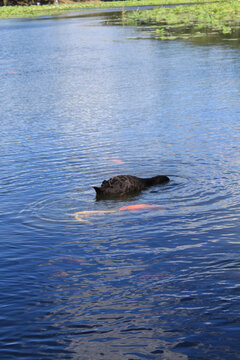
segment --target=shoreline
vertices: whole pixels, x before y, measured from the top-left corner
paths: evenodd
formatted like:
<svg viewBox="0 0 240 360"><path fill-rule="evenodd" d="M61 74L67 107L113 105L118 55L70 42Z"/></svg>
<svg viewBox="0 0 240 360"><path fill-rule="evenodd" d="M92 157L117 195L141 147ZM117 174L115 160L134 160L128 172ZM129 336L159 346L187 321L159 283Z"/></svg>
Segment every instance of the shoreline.
<svg viewBox="0 0 240 360"><path fill-rule="evenodd" d="M10 6L0 6L0 19L19 18L35 17L42 16L61 15L68 11L80 11L84 9L109 8L121 7L127 10L128 7L135 6L139 7L144 6L150 6L173 5L179 5L190 4L194 3L198 4L208 2L203 0L147 0L113 1L98 1L98 0L82 2L65 1L61 2L57 5L36 5L24 6L20 5Z"/></svg>
<svg viewBox="0 0 240 360"><path fill-rule="evenodd" d="M126 26L130 25L139 27L144 34L144 38L151 38L163 40L192 39L200 39L204 37L215 38L220 36L227 40L234 40L235 43L240 42L240 0L209 1L195 0L142 0L120 1L91 1L74 3L68 0L58 5L46 5L18 6L0 7L0 19L17 19L60 16L75 16L69 11L76 12L76 16L81 16L81 11L89 10L89 15L104 12L115 12L119 12L118 20L114 20L114 24Z"/></svg>

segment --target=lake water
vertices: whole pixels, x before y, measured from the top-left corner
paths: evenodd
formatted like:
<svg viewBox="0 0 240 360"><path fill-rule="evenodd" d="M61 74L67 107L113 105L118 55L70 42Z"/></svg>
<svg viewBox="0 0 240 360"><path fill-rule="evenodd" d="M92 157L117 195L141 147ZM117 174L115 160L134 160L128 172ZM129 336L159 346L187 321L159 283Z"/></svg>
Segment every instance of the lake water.
<svg viewBox="0 0 240 360"><path fill-rule="evenodd" d="M208 46L201 46L181 41L170 42L133 38L142 35L137 28L104 25L104 16L87 18L0 20L0 138L1 150L0 197L0 246L1 250L0 267L0 359L24 359L137 360L141 359L192 360L240 359L239 331L240 269L240 200L239 196L240 144L240 49L229 42ZM165 174L172 180L167 185L150 188L132 199L96 201L93 186L117 174L130 174L143 177ZM160 206L156 209L137 211L119 211L120 207L142 203Z"/></svg>

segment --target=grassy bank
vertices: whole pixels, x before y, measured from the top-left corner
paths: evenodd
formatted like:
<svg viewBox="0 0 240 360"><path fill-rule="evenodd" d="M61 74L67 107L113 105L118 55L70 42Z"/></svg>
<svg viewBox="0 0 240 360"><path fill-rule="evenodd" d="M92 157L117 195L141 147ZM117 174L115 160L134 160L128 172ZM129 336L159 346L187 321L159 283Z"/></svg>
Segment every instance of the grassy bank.
<svg viewBox="0 0 240 360"><path fill-rule="evenodd" d="M200 3L205 0L131 0L127 1L95 2L83 2L65 3L61 3L58 5L47 5L39 6L35 5L29 6L8 6L0 7L0 18L19 18L36 16L51 15L57 15L64 14L65 11L72 10L79 10L89 8L117 7L137 6L150 5L172 4L187 3ZM129 22L130 21L134 20L129 18Z"/></svg>
<svg viewBox="0 0 240 360"><path fill-rule="evenodd" d="M240 1L238 0L227 1L212 3L207 3L200 5L190 5L172 8L158 8L151 10L137 11L133 13L125 13L122 20L124 24L128 24L141 25L149 28L150 35L156 38L165 39L169 39L196 37L200 37L207 34L212 35L216 34L219 35L236 35L236 39L240 32Z"/></svg>

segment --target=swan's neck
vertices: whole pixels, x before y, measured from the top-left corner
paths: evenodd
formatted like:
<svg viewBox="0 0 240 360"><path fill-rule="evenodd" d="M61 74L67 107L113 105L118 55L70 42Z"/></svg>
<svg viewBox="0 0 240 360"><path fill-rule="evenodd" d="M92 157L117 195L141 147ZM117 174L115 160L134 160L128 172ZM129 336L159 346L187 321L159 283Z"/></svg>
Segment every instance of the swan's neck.
<svg viewBox="0 0 240 360"><path fill-rule="evenodd" d="M144 181L145 181L145 185L148 187L155 185L157 185L159 183L158 176L150 178L145 178Z"/></svg>

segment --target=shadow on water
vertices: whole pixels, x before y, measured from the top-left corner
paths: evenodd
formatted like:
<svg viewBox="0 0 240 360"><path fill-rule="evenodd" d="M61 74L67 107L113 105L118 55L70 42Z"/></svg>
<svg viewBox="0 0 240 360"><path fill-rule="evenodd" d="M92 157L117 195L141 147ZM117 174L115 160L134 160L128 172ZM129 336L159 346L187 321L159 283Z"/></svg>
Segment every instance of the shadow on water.
<svg viewBox="0 0 240 360"><path fill-rule="evenodd" d="M223 46L228 46L234 48L240 48L240 29L236 29L233 33L229 34L220 34L217 32L212 31L212 32L207 29L203 29L201 32L193 28L181 27L175 28L173 27L166 37L162 38L162 35L156 34L156 27L152 26L139 26L139 30L142 32L143 36L136 37L136 39L150 39L154 40L175 41L185 41L193 44L199 46L214 46L218 45Z"/></svg>

